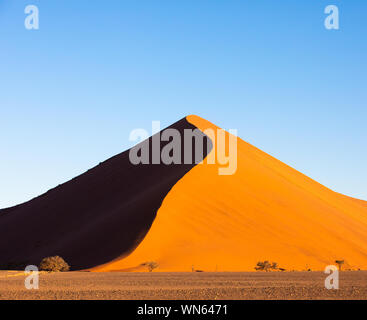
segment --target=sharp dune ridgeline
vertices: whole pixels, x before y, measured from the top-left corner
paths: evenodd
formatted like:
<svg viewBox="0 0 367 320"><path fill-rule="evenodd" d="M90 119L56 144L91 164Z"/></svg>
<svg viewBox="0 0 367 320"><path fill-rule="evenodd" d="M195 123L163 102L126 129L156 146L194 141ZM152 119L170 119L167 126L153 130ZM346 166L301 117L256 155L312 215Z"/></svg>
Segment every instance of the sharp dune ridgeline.
<svg viewBox="0 0 367 320"><path fill-rule="evenodd" d="M125 151L100 164L83 174L26 203L11 208L0 210L0 266L14 265L22 267L29 264L39 265L40 261L45 257L58 255L64 258L73 270L79 270L86 269L107 263L116 258L126 256L136 248L148 232L165 197L174 185L192 168L195 164L169 165L133 165L129 158L129 151ZM183 119L165 129L175 128L182 134L185 129L197 129L185 119ZM147 140L152 151L152 137ZM162 148L168 142L162 142Z"/></svg>
<svg viewBox="0 0 367 320"><path fill-rule="evenodd" d="M251 145L238 138L237 172L232 175L218 175L219 164L207 164L204 158L201 164L143 165L130 164L128 151L111 158L85 173L33 200L11 208L0 210L0 264L38 264L45 256L60 255L68 262L73 270L110 271L148 271L143 264L147 262L154 262L159 265L156 271L253 271L258 261L276 261L280 267L287 270L321 270L338 260L345 260L344 268L357 269L367 269L367 202L351 198L332 191ZM210 152L215 152L215 142L203 133L207 129L218 129L215 125L197 116L189 116L170 126L182 132L186 129L200 129Z"/></svg>

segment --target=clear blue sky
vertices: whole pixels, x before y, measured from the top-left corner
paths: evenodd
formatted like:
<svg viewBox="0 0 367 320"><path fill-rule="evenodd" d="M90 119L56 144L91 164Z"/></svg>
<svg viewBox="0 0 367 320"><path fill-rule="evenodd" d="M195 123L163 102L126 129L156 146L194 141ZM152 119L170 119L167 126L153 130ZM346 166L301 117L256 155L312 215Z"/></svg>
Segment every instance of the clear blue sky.
<svg viewBox="0 0 367 320"><path fill-rule="evenodd" d="M363 0L179 0L120 0L98 1L76 0L0 0L0 207L10 206L32 198L96 165L101 161L130 147L129 134L133 128L150 128L151 120L160 120L165 127L188 114L197 114L226 129L237 128L240 137L336 191L367 200L367 1ZM340 30L329 31L324 28L324 8L330 4L338 5L340 12ZM24 26L24 7L29 4L37 5L40 12L40 30L27 31Z"/></svg>

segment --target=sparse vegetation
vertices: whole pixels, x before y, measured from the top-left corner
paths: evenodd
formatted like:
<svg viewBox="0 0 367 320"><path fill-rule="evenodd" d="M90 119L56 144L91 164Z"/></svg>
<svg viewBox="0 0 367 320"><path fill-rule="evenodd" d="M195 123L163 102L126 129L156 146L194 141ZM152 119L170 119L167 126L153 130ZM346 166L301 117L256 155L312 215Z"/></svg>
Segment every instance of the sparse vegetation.
<svg viewBox="0 0 367 320"><path fill-rule="evenodd" d="M149 271L150 272L151 272L155 269L159 267L159 264L157 262L151 261L152 262L147 262L140 264L143 266L147 267Z"/></svg>
<svg viewBox="0 0 367 320"><path fill-rule="evenodd" d="M202 270L196 269L195 270L194 265L192 265L192 272L205 272Z"/></svg>
<svg viewBox="0 0 367 320"><path fill-rule="evenodd" d="M265 271L267 272L273 270L277 270L278 268L278 264L275 262L270 262L266 260L264 261L259 261L256 266L255 269L255 270L260 271Z"/></svg>
<svg viewBox="0 0 367 320"><path fill-rule="evenodd" d="M68 264L62 257L58 256L54 256L50 257L47 257L42 260L39 266L40 271L59 272L66 272L70 270L70 266Z"/></svg>
<svg viewBox="0 0 367 320"><path fill-rule="evenodd" d="M342 269L342 265L346 262L343 260L335 260L335 262L338 266L340 272Z"/></svg>

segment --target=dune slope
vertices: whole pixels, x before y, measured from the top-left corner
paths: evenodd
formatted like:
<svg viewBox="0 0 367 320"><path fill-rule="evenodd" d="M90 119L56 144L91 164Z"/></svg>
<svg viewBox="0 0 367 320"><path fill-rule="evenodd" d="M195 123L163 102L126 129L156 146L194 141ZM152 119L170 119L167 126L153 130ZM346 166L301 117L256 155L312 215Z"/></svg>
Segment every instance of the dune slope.
<svg viewBox="0 0 367 320"><path fill-rule="evenodd" d="M165 198L149 231L143 241L130 255L92 269L96 271L130 270L143 271L141 264L146 261L156 261L159 265L158 271L189 271L193 270L216 271L253 271L257 261L269 260L277 262L279 266L288 270L323 270L327 264L335 264L336 259L345 259L345 268L355 268L367 269L367 202L350 198L332 191L242 140L238 138L238 168L236 174L228 176L218 175L218 166L205 163L195 166L175 185ZM218 128L209 122L196 116L189 116L186 120L203 131L208 128Z"/></svg>
<svg viewBox="0 0 367 320"><path fill-rule="evenodd" d="M60 255L70 264L73 271L97 266L126 255L135 249L149 229L164 198L172 187L192 168L195 164L179 164L165 165L161 164L137 165L130 164L128 150L100 164L94 168L66 183L61 185L34 199L23 204L11 208L0 210L0 268L4 269L21 268L28 264L38 265L42 258L54 255ZM185 119L182 119L168 128L173 128L182 133L186 129L197 129ZM144 142L149 144L151 157L152 137ZM169 142L162 142L162 148ZM210 143L205 136L203 141Z"/></svg>
<svg viewBox="0 0 367 320"><path fill-rule="evenodd" d="M269 260L277 262L280 267L289 270L321 270L338 260L345 260L345 268L367 269L367 203L334 192L238 138L238 156L236 173L228 176L218 174L221 165L207 163L206 153L201 164L153 165L132 165L129 160L129 151L119 154L85 173L37 198L15 207L0 210L0 267L13 266L23 267L27 264L38 264L43 257L60 254L74 270L88 269L94 271L148 271L143 262L153 261L159 264L158 271L253 271L257 261ZM170 126L183 133L184 129L200 128L211 157L216 150L217 138L211 140L203 133L207 129L218 129L214 124L196 116L190 116ZM145 142L152 145L152 137ZM185 156L182 145L181 160Z"/></svg>

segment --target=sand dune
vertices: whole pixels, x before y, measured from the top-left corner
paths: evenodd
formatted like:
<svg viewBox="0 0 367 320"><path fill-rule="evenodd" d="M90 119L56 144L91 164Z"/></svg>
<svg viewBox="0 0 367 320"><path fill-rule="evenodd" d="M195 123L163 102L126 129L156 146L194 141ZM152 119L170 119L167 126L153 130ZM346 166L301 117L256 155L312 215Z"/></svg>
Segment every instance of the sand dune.
<svg viewBox="0 0 367 320"><path fill-rule="evenodd" d="M234 176L219 176L217 165L202 164L195 167L180 180L167 195L147 236L133 253L125 259L118 260L95 269L103 271L110 270L120 270L128 267L137 266L145 260L159 262L161 271L188 271L193 268L208 271L253 271L257 261L269 260L274 261L287 270L321 270L338 259L345 259L347 268L356 268L367 269L367 207L366 202L341 195L330 190L249 144L239 139L238 144L238 170ZM217 127L205 120L195 116L189 116L188 121L202 130Z"/></svg>
<svg viewBox="0 0 367 320"><path fill-rule="evenodd" d="M100 164L94 168L70 181L51 190L43 195L23 204L8 209L0 210L0 268L10 269L15 267L22 268L28 264L38 264L45 256L60 255L69 263L74 271L97 266L127 254L134 250L149 229L164 198L172 187L194 166L190 164L174 165L146 165L136 166L130 163L128 150ZM196 129L185 118L165 129L175 128L182 133L184 129ZM152 145L152 137L146 142ZM162 147L167 143L163 142Z"/></svg>
<svg viewBox="0 0 367 320"><path fill-rule="evenodd" d="M1 248L0 263L19 262L38 263L43 257L56 254L63 256L71 265L73 269L89 269L93 271L147 271L141 264L147 261L156 261L159 265L158 271L190 271L194 268L206 271L253 271L257 261L268 260L275 261L286 270L320 270L337 259L345 259L347 268L367 269L367 203L332 191L238 138L238 170L233 176L218 175L218 165L207 164L205 159L200 165L130 165L127 152L114 157L73 180L50 191L44 195L22 205L0 211L0 238ZM180 130L196 127L203 131L208 128L217 129L215 125L196 116L190 116L171 126Z"/></svg>

